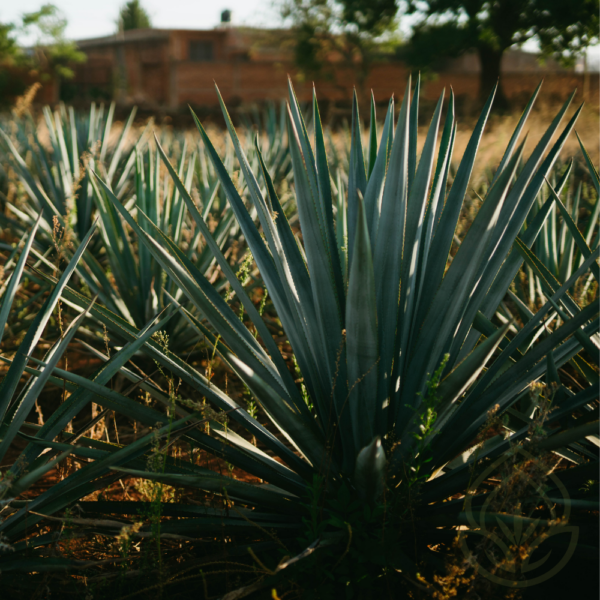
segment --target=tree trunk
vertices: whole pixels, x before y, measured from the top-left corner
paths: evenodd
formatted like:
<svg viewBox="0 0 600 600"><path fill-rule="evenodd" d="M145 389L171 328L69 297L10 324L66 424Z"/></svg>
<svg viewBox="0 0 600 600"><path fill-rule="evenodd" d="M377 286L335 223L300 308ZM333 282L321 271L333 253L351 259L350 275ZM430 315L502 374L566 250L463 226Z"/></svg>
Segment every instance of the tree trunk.
<svg viewBox="0 0 600 600"><path fill-rule="evenodd" d="M498 88L496 92L494 103L495 108L503 111L510 108L508 100L503 90L501 74L501 63L504 50L492 48L488 46L479 46L478 51L481 66L479 96L482 102L486 101L494 86L498 83Z"/></svg>

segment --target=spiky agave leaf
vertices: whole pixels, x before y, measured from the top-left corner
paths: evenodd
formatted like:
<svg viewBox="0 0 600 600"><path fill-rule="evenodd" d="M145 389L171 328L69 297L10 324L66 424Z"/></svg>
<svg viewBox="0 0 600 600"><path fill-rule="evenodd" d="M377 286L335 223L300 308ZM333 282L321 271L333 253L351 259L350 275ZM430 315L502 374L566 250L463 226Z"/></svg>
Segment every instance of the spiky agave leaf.
<svg viewBox="0 0 600 600"><path fill-rule="evenodd" d="M77 267L77 274L86 288L108 308L139 328L166 305L162 286L185 304L185 299L145 248L130 240L127 227L123 227L112 204L98 186L92 173L97 172L120 199L134 195L133 209L141 208L177 244L205 275L213 274L215 259L211 250L201 243L202 238L190 219L179 187L165 177L163 162L176 158L175 170L187 193L196 177L203 219L216 224L214 236L222 250L238 235L238 226L221 190L219 179L203 145L190 152L184 134L160 132L163 147L157 153L148 141L148 126L136 137L132 136L135 113L134 108L114 143L113 104L105 117L103 106L92 105L89 115L78 114L73 108L62 105L53 113L47 106L44 110L45 123L49 132L51 151L40 142L37 126L29 116L17 122L17 135L1 132L0 149L13 166L26 192L24 204L7 203L12 218L6 217L6 223L16 232L21 232L27 224L32 226L39 213L42 219L33 252L43 268L54 269L48 256L63 235L76 242L88 231L94 209L100 215L101 231ZM264 159L269 168L277 172L277 186L289 173L289 151L280 134L281 123L275 124L270 113L270 133ZM194 347L199 338L188 330L183 319L176 317L170 321L167 334L177 349ZM229 169L233 168L233 148L229 144L225 159ZM257 152L252 155L252 170L260 169ZM61 248L67 260L71 254L68 248Z"/></svg>
<svg viewBox="0 0 600 600"><path fill-rule="evenodd" d="M87 166L97 164L103 171L108 179L120 192L127 180L133 163L131 152L130 134L136 112L134 107L123 127L115 144L110 138L112 131L115 107L113 102L106 112L104 106L92 104L89 114L79 114L72 108L62 104L53 112L47 105L43 110L44 120L49 136L50 149L41 142L37 125L29 114L13 121L17 131L12 137L0 129L0 146L13 165L35 208L35 213L41 213L51 225L53 217L57 217L63 226L67 214L78 239L82 240L91 225L94 205L92 187Z"/></svg>
<svg viewBox="0 0 600 600"><path fill-rule="evenodd" d="M381 222L394 225L394 236L379 226L375 240L366 240L374 247L375 283L380 331L393 340L380 347L377 382L385 391L382 402L367 413L386 412L385 430L404 434L408 426L406 404L416 410L428 376L440 362L445 349L460 350L469 333L480 305L473 303L480 285L491 285L502 263L498 248L510 249L515 240L518 227L573 124L573 119L540 169L535 170L549 141L561 120L557 118L539 144L523 173L511 184L522 149L509 159L488 193L480 212L447 272L440 271L439 265L445 265L447 242L440 241L451 233L464 195L491 101L491 97L462 162L428 250L427 265L419 261L421 246L426 238L420 233L426 216L438 116L434 120L410 191L406 191L407 157L411 152L408 99L401 113L397 128L405 133L396 133L388 169L394 177L386 177L381 213L397 198L406 208L385 215ZM346 309L346 328L342 320L330 244L325 209L324 187L318 185L319 171L298 106L292 92L290 115L293 160L301 223L310 279L310 292L299 301L303 269L297 259L289 260L268 206L249 169L244 172L264 230L269 232L265 242L255 234L249 221L242 227L256 256L265 255L256 262L265 272L268 287L277 286L273 293L275 308L286 318L284 324L295 352L307 362L305 375L317 405L323 402L316 390L338 387L346 391L370 370L363 364L361 376L333 382L337 358L341 356L340 364L349 360L349 341L342 343L342 328L347 336L357 317ZM348 417L353 429L366 425L353 411L366 399L362 396L340 397L337 419L344 419L341 407L348 399ZM224 169L220 168L216 152L210 155L222 177L222 184L240 219L247 218ZM418 281L431 272L443 274L439 284L421 290L421 303L414 302ZM378 260L399 255L401 262L394 279ZM172 248L155 237L152 251L172 253ZM230 129L236 150L243 166L245 160L242 148L235 140L235 131ZM380 303L395 297L386 313ZM396 241L402 231L406 231L406 245ZM332 427L318 409L320 424ZM210 141L198 122L202 137L208 145ZM307 313L316 315L316 323L305 318ZM348 431L339 431L339 438L348 435ZM360 203L358 195L348 203ZM566 337L571 329L567 327L561 334ZM338 364L340 374L347 370ZM462 338L456 338L457 326ZM515 392L518 396L526 385Z"/></svg>
<svg viewBox="0 0 600 600"><path fill-rule="evenodd" d="M196 121L224 190L250 246L301 367L314 407L321 447L313 457L301 450L314 468L325 444L332 445L331 458L341 470L332 480L352 476L358 452L378 433L403 440L391 454L390 475L399 477L404 463L414 460L414 434L429 377L449 350L450 361L440 386L442 428L430 435L429 442L435 451L429 469L442 469L451 458L468 449L493 405L505 412L528 388L529 384L546 376L549 352L558 368L581 351L583 342L597 331L597 309L574 307L563 286L552 300L569 307L570 319L524 353L514 354L521 340L544 329L543 320L551 305L542 308L511 342L508 328L487 327L483 308L492 318L511 281L502 273L502 265L513 245L528 211L575 121L571 121L543 163L539 163L568 105L564 106L515 180L516 169L524 150L513 142L474 222L447 271L447 255L492 99L487 103L446 200L437 183L434 193L442 198L438 204L429 205L441 98L414 177L409 177L409 158L414 152L408 95L404 100L386 171L374 167L370 176L382 179L383 191L377 230L371 240L359 185L348 197L349 210L357 210L348 289L339 297L337 246L329 241L334 228L328 207L333 204L332 191L321 179L327 163L319 160L319 136L313 151L295 96L290 88L289 126L294 177L307 264L286 239L288 231L272 213L275 197L266 171L268 202L253 175L232 126L230 132L265 238L259 235L201 124ZM250 366L255 359L238 343L239 332L223 330L228 309L221 304L220 315L205 313L210 324L249 366L245 368L231 357L226 360L262 403L272 402L297 408L293 429L309 426L309 416L286 381L287 373L282 365L260 366L268 380ZM187 284L180 269L185 263L170 240L154 231L140 238L178 281L189 298L203 305L195 289L204 285L196 272ZM439 154L437 180L446 181L454 120L451 113ZM486 291L494 284L505 288L493 312L486 306ZM473 324L479 315L490 340L478 344ZM265 410L276 425L285 428L272 406ZM290 442L300 449L304 441L286 429ZM371 342L365 346L362 331L370 322ZM496 382L485 368L494 355ZM351 171L361 170L359 157L350 166ZM367 348L373 348L367 358L355 361ZM123 215L129 219L115 197L110 197ZM315 110L316 132L320 131L318 114ZM350 181L361 181L354 174L350 173ZM357 140L354 153L360 156ZM379 152L389 152L384 144Z"/></svg>
<svg viewBox="0 0 600 600"><path fill-rule="evenodd" d="M157 481L196 487L229 497L230 491L239 510L254 509L275 529L287 530L279 516L295 512L297 528L303 499L320 476L324 481L324 519L331 513L327 499L337 498L339 490L372 487L375 492L386 462L387 493L399 499L418 466L421 497L430 505L412 516L423 537L417 547L394 538L394 548L384 547L382 561L408 573L429 552L427 546L444 539L466 521L461 503L445 502L441 525L430 516L453 494L465 494L473 467L482 459L496 459L528 435L532 413L523 412L519 403L534 382L558 383L562 399L557 414L549 415L547 448L579 466L568 477L577 486L595 454L589 439L592 424L571 427L565 416L580 417L597 398L597 382L575 394L561 383L564 365L581 356L598 329L598 307L594 304L581 308L568 293L573 284L596 267L597 247L566 282L547 278L549 300L526 320L508 323L498 309L523 258L544 273L530 250L537 234L520 241L522 226L574 123L577 113L544 158L569 103L561 110L519 173L517 168L525 149L517 140L526 118L521 121L477 216L448 267L449 253L493 95L485 106L450 189L446 194L455 127L453 111L449 111L435 160L442 99L436 109L420 160L416 161L416 101L411 104L408 89L393 137L392 117L363 191L359 136L355 135L349 177L353 187L345 205L334 197L315 104L315 148L311 144L300 108L290 85L288 116L290 148L302 238L301 249L281 211L268 170L259 160L264 186L259 184L223 105L223 110L252 205L250 212L200 121L196 123L221 186L251 250L298 362L311 403L307 406L259 315L241 292L240 296L260 337L256 340L172 238L140 208L136 220L105 183L98 183L114 207L204 320L188 315L190 323L213 338L215 352L250 389L274 427L284 434L284 443L253 418L236 401L181 358L105 308L93 305L89 313L132 344L114 355L90 382L53 369L75 387L72 395L24 452L32 461L74 414L90 400L145 421L165 423L166 415L104 387L113 373L125 373L134 345L226 414L265 446L263 451L212 419L210 436L198 428L181 433L185 439L268 482L267 486L242 485L186 462L167 464L163 473L150 472L134 463L141 455L119 462L103 454L94 455L99 468L73 474L63 482L64 498L55 491L39 497L39 509L49 515L95 487L91 478L111 466ZM508 416L504 434L473 452L491 409ZM335 199L338 219L353 229L348 273L344 273L332 210ZM232 287L236 282L208 228L196 221ZM2 527L9 539L18 540L25 530L24 514L18 514ZM73 290L63 290L71 306L85 310L85 299ZM169 172L193 215L193 202L171 166ZM214 532L212 516L190 523ZM562 322L548 325L547 318L560 309ZM239 531L239 522L223 521L223 530Z"/></svg>

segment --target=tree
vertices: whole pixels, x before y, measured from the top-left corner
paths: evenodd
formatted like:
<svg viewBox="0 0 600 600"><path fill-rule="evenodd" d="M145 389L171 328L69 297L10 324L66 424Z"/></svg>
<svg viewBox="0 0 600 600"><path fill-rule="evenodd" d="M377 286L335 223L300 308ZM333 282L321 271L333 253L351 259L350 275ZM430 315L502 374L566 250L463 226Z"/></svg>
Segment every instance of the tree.
<svg viewBox="0 0 600 600"><path fill-rule="evenodd" d="M12 24L4 24L0 23L0 64L9 58L14 57L17 52L18 48L14 34L15 26Z"/></svg>
<svg viewBox="0 0 600 600"><path fill-rule="evenodd" d="M323 78L333 78L332 57L340 57L343 61L352 66L358 77L359 86L364 83L377 50L377 38L395 28L395 18L398 8L395 0L284 0L281 10L282 17L291 23L296 64L304 77Z"/></svg>
<svg viewBox="0 0 600 600"><path fill-rule="evenodd" d="M420 13L424 19L414 28L408 51L408 57L413 66L421 68L434 66L441 57L455 57L466 51L476 51L481 62L480 95L485 98L499 79L503 54L510 46L521 45L534 37L538 42L543 56L556 58L564 64L572 64L576 57L588 47L598 41L598 24L599 0L408 0L407 13ZM496 97L496 106L504 108L509 105L500 82Z"/></svg>
<svg viewBox="0 0 600 600"><path fill-rule="evenodd" d="M118 27L119 31L123 31L148 28L151 28L151 21L149 16L145 9L140 4L139 0L131 0L123 5L119 14Z"/></svg>
<svg viewBox="0 0 600 600"><path fill-rule="evenodd" d="M37 72L42 79L53 75L63 78L72 78L74 74L71 68L72 64L85 61L86 57L82 52L78 51L75 43L66 39L65 32L67 21L59 10L52 4L45 4L38 11L24 14L20 23L0 24L0 63ZM21 47L18 42L19 36L25 36L33 40L33 44L27 48Z"/></svg>
<svg viewBox="0 0 600 600"><path fill-rule="evenodd" d="M13 24L8 24L0 23L0 107L8 103L10 99L23 93L25 89L25 84L21 77L16 77L12 69L5 68L14 64L15 55L19 52L14 33L15 27Z"/></svg>
<svg viewBox="0 0 600 600"><path fill-rule="evenodd" d="M38 11L23 15L20 29L21 33L35 38L34 44L30 50L24 53L23 62L28 62L35 69L47 74L52 73L60 78L70 79L75 75L71 67L73 63L80 63L86 60L85 54L79 51L75 43L67 39L65 35L67 21L63 14L53 4L46 4Z"/></svg>

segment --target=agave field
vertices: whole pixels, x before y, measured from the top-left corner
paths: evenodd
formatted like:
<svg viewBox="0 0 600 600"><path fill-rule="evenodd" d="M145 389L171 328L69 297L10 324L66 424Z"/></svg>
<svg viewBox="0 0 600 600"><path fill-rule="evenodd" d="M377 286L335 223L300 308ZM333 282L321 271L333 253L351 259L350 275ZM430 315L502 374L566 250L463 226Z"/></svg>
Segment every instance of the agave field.
<svg viewBox="0 0 600 600"><path fill-rule="evenodd" d="M226 131L206 130L194 114L194 132L137 127L134 111L122 125L114 123L114 108L92 106L87 114L67 107L0 117L1 278L0 283L0 584L3 598L276 598L368 598L535 597L537 583L559 581L574 563L594 572L598 557L599 236L599 172L580 140L572 157L564 151L582 109L565 102L534 141L525 135L540 87L525 108L502 156L474 186L473 170L494 99L491 94L461 155L454 152L458 129L453 96L441 96L421 140L419 124L419 81L409 84L398 109L392 99L381 122L372 103L365 128L355 99L347 133L331 133L321 122L316 95L311 107L300 106L290 83L288 103L235 128L220 97Z"/></svg>

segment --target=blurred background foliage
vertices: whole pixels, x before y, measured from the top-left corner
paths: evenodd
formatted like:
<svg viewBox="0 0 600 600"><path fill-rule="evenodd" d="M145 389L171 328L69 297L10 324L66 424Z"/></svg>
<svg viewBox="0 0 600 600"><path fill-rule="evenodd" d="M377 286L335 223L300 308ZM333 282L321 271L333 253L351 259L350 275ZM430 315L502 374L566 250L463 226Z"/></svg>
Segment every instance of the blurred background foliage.
<svg viewBox="0 0 600 600"><path fill-rule="evenodd" d="M275 0L274 5L281 19L281 27L290 29L290 34L277 42L293 50L294 61L300 76L306 80L332 80L340 65L353 68L359 91L375 62L402 60L412 69L426 75L440 70L449 59L475 52L481 65L479 93L482 104L500 76L503 57L507 50L533 44L538 49L540 61L551 58L570 68L592 46L598 43L600 0L525 0ZM64 80L72 78L74 65L85 60L85 55L77 49L76 44L65 37L66 17L54 4L44 4L39 10L22 15L18 22L0 24L0 87L6 98L21 94L33 76L43 81L53 77ZM154 27L149 14L140 0L130 0L122 5L115 17L116 31L125 31ZM496 97L495 111L508 109L508 101L501 82ZM28 39L25 47L19 40Z"/></svg>
<svg viewBox="0 0 600 600"><path fill-rule="evenodd" d="M598 0L576 0L572 2L556 0L407 0L407 14L417 14L420 18L405 49L405 56L410 64L419 69L431 69L439 65L445 58L459 56L468 50L477 52L481 66L480 96L485 99L500 77L502 56L509 47L521 45L536 37L543 56L558 59L564 64L572 65L577 57L589 46L598 42L598 17L600 6ZM508 102L500 81L496 102L496 107L507 108Z"/></svg>
<svg viewBox="0 0 600 600"><path fill-rule="evenodd" d="M85 54L78 50L75 42L67 39L65 33L67 22L66 18L53 4L45 4L37 11L23 14L20 22L4 24L0 23L0 105L15 96L22 94L30 80L47 81L52 78L69 79L73 76L72 65L86 61ZM33 41L26 48L18 43L18 38L24 36Z"/></svg>

